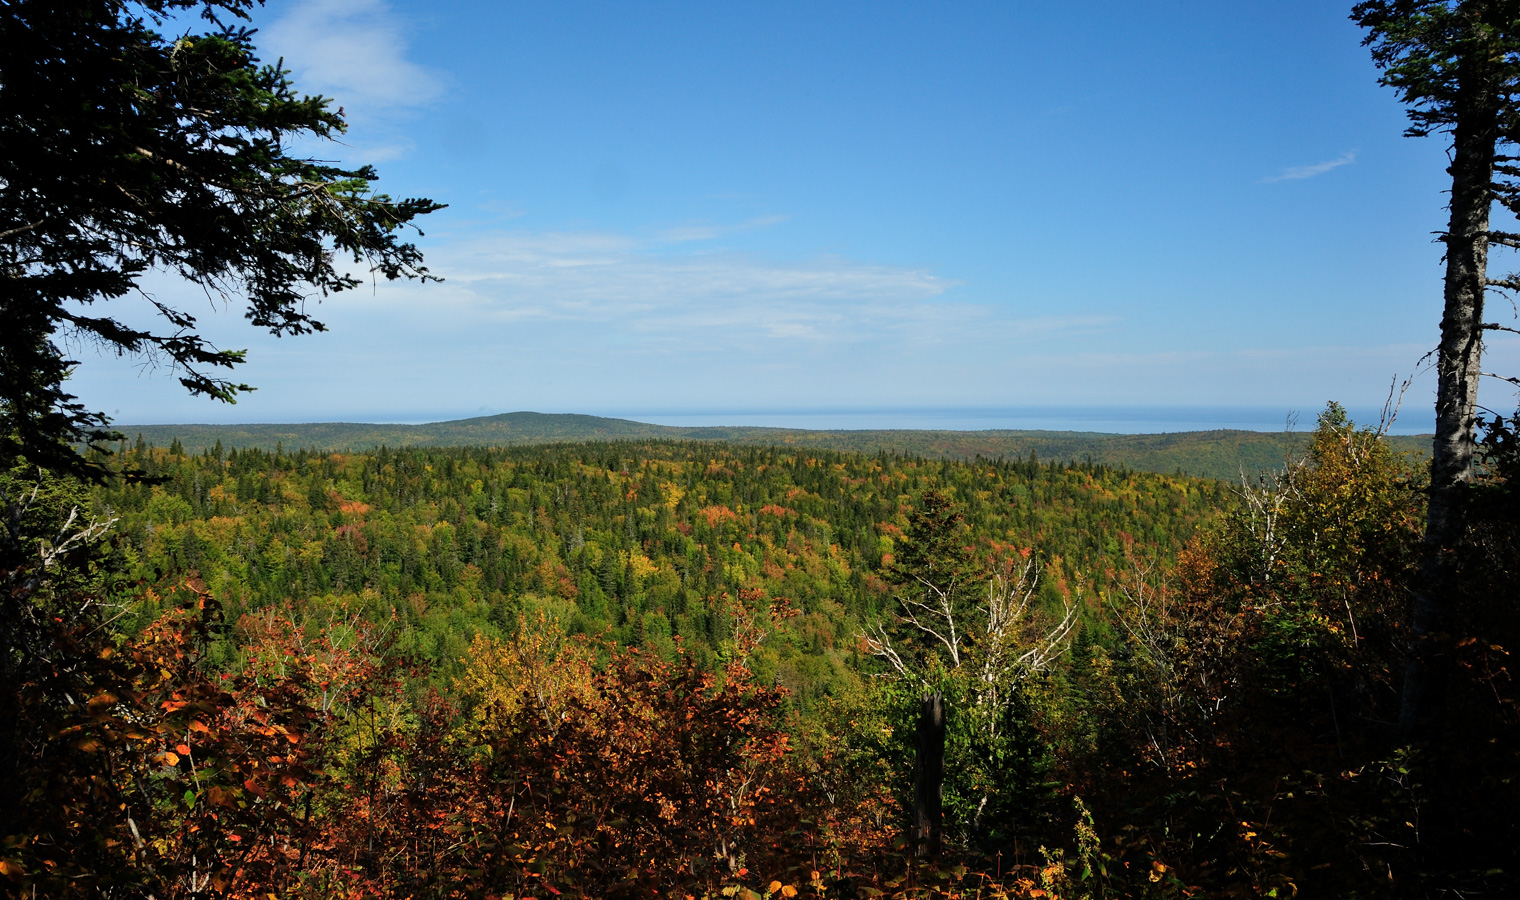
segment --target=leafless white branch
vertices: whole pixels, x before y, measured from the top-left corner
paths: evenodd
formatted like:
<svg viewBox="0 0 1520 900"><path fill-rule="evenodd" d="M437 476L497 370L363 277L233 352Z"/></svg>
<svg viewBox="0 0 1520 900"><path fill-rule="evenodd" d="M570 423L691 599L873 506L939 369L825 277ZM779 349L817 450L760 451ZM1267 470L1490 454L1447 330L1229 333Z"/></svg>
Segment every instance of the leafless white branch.
<svg viewBox="0 0 1520 900"><path fill-rule="evenodd" d="M1064 603L1060 619L1044 628L1038 626L1030 609L1039 585L1040 567L1035 558L1010 560L991 575L983 604L963 611L956 608L954 584L944 588L919 578L924 590L922 598L898 597L897 621L927 637L943 650L949 670L966 669L974 678L979 703L998 703L1008 689L1047 667L1062 653L1079 618L1081 585L1076 597ZM878 621L867 627L861 636L867 651L884 662L896 677L923 683L926 677L896 649L886 623Z"/></svg>
<svg viewBox="0 0 1520 900"><path fill-rule="evenodd" d="M1246 510L1246 527L1258 547L1258 576L1262 582L1269 582L1274 565L1283 548L1284 540L1280 532L1282 515L1285 509L1298 495L1298 477L1307 464L1306 458L1290 456L1282 468L1274 472L1259 474L1253 482L1241 468L1241 486L1236 492L1243 502Z"/></svg>

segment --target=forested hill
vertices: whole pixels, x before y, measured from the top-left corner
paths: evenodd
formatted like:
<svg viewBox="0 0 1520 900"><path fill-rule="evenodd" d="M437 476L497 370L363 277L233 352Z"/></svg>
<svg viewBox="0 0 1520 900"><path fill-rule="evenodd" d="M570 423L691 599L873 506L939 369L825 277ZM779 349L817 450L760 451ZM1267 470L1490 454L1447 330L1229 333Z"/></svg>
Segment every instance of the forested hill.
<svg viewBox="0 0 1520 900"><path fill-rule="evenodd" d="M1031 552L1044 562L1042 600L1054 604L1079 594L1096 604L1127 565L1132 549L1147 558L1170 556L1199 525L1216 517L1228 489L1219 482L1090 466L1022 461L978 464L808 450L631 441L498 449L415 448L359 454L267 453L257 449L186 455L161 448L125 457L158 483L112 485L96 490L96 515L119 517L114 540L127 576L152 582L162 573L195 572L227 607L229 618L299 599L305 614L361 612L376 622L394 622L398 646L447 668L463 658L473 634L510 632L520 613L554 609L572 628L667 654L678 635L699 656L716 654L733 627L731 601L786 596L800 614L762 654L760 666L806 699L847 677L845 662L865 621L884 616L882 568L907 524L904 513L927 489L945 491L962 512L977 555Z"/></svg>
<svg viewBox="0 0 1520 900"><path fill-rule="evenodd" d="M140 436L148 443L165 448L177 440L190 454L213 448L306 449L325 451L362 451L376 448L502 446L637 439L693 440L874 454L882 451L934 459L1028 459L1089 462L1150 472L1181 473L1229 480L1280 466L1292 448L1304 445L1304 435L1228 430L1129 435L1071 431L813 430L754 427L674 427L586 415L516 412L505 414L418 425L341 423L119 426L130 440ZM1422 452L1429 446L1429 437L1391 436L1388 440L1397 451Z"/></svg>

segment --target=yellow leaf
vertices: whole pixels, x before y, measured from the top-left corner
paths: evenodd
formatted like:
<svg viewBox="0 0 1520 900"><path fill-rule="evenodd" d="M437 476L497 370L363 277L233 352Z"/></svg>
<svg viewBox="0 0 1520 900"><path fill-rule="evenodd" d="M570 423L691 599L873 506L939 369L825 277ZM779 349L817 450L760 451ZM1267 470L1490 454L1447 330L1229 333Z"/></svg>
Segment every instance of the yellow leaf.
<svg viewBox="0 0 1520 900"><path fill-rule="evenodd" d="M768 887L767 892L768 894L772 894L782 889L782 883L778 881L772 881Z"/></svg>

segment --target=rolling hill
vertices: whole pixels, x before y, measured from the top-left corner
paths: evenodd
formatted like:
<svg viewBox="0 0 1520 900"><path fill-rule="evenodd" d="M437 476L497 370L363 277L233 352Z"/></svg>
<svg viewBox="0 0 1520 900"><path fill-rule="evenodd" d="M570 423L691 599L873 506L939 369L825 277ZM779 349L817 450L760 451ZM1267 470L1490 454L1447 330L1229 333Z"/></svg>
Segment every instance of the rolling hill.
<svg viewBox="0 0 1520 900"><path fill-rule="evenodd" d="M1229 480L1280 466L1286 455L1302 445L1305 435L1237 430L1219 430L1154 434L1116 434L1072 431L812 430L760 427L674 427L587 415L518 412L417 425L336 423L216 425L124 425L117 428L132 441L139 436L152 445L167 446L177 438L188 452L199 452L220 443L224 448L299 449L330 451L427 446L505 446L593 441L646 440L697 440L749 445L772 445L948 459L1037 457L1044 460L1081 460L1144 471L1188 474ZM1400 451L1423 453L1430 443L1425 436L1390 436L1389 441Z"/></svg>

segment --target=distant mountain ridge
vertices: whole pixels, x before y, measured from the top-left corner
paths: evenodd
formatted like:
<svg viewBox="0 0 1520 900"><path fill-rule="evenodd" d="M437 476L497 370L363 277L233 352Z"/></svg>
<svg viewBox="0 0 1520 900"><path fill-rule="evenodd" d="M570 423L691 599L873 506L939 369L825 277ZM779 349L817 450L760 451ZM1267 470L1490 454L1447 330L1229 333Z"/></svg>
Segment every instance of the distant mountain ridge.
<svg viewBox="0 0 1520 900"><path fill-rule="evenodd" d="M365 451L380 447L442 446L498 446L628 440L703 441L925 456L932 458L1026 458L1032 454L1043 460L1090 461L1142 471L1175 472L1230 480L1279 467L1291 450L1303 448L1306 434L1224 430L1142 434L1031 430L816 430L745 426L667 426L580 414L549 414L526 411L416 425L332 423L216 425L117 425L130 441L140 437L156 446L168 446L177 438L188 452L198 453L219 443L226 449ZM1426 452L1429 436L1389 436L1397 451Z"/></svg>

